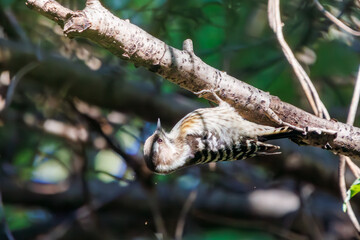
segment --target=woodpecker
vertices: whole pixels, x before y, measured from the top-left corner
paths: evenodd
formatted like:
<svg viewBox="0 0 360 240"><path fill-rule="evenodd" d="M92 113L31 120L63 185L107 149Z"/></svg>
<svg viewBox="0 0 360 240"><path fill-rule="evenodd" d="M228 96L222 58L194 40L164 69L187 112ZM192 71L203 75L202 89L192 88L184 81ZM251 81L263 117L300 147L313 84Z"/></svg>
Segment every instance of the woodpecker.
<svg viewBox="0 0 360 240"><path fill-rule="evenodd" d="M212 162L241 160L258 155L268 155L279 154L282 152L276 151L281 147L274 145L262 142L270 139L283 138L293 131L287 127L282 127L278 128L257 124L246 120L238 114L234 107L221 99L214 91L206 90L200 92L211 92L219 102L218 107L208 108L202 108L195 110L184 117L174 126L170 132L165 132L161 126L160 119L158 119L157 128L153 134L145 141L144 148L144 158L149 169L158 174L167 174L184 167L196 164L204 164Z"/></svg>

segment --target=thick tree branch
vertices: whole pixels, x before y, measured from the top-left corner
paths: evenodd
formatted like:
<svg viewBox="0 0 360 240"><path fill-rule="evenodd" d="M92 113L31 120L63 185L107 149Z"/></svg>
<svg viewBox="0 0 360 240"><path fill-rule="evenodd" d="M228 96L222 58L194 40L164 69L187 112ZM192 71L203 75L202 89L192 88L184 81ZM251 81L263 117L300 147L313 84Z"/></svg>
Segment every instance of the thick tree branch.
<svg viewBox="0 0 360 240"><path fill-rule="evenodd" d="M162 41L152 36L143 30L126 20L119 19L103 7L97 0L86 6L84 10L75 12L65 10L54 1L40 0L28 0L27 5L62 26L65 34L69 37L83 37L91 40L123 59L130 61L160 75L178 85L193 92L205 89L212 89L221 88L220 96L239 110L240 114L249 120L259 123L277 125L283 122L302 128L318 128L336 131L337 135L334 139L313 135L301 140L304 143L328 149L335 153L346 155L360 160L360 129L343 123L319 118L282 101L278 98L251 86L231 76L204 63L192 50L191 41L184 42L183 50L179 50L167 45ZM204 97L216 102L211 93Z"/></svg>

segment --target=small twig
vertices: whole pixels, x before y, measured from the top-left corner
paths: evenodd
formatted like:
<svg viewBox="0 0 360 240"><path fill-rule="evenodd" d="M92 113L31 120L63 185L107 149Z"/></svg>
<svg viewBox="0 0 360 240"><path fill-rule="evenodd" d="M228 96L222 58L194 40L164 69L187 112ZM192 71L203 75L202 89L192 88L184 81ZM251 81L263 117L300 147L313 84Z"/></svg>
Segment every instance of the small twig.
<svg viewBox="0 0 360 240"><path fill-rule="evenodd" d="M164 240L168 239L168 236L164 221L162 217L160 209L158 199L157 194L153 189L149 191L146 191L149 200L150 206L153 216L155 223L156 231L162 235L157 234L157 236L158 240Z"/></svg>
<svg viewBox="0 0 360 240"><path fill-rule="evenodd" d="M79 173L80 180L82 188L82 193L85 205L89 206L88 207L89 213L88 220L89 218L88 224L91 224L91 226L98 229L100 228L99 224L99 220L96 214L96 210L97 210L92 203L95 198L92 194L90 188L89 183L87 180L87 174L89 161L86 154L84 144L79 144L79 148L75 149L75 154L79 160L81 160L82 163Z"/></svg>
<svg viewBox="0 0 360 240"><path fill-rule="evenodd" d="M53 154L49 154L45 152L41 151L38 148L35 152L35 156L36 155L40 157L42 157L41 162L45 160L46 158L50 158L54 160L60 165L61 165L61 167L69 173L72 174L72 171L66 164Z"/></svg>
<svg viewBox="0 0 360 240"><path fill-rule="evenodd" d="M99 2L99 0L86 0L86 5L89 5L93 3Z"/></svg>
<svg viewBox="0 0 360 240"><path fill-rule="evenodd" d="M131 182L127 179L120 177L117 176L110 173L106 171L100 170L95 170L92 172L97 173L104 174L113 178L117 181L121 181L124 182L129 183Z"/></svg>
<svg viewBox="0 0 360 240"><path fill-rule="evenodd" d="M347 120L347 124L352 125L354 123L358 106L360 95L360 66L359 64L358 72L356 80L355 87L353 95L352 100L349 111ZM349 157L346 157L346 162L356 178L359 178L360 176L360 168L355 164L352 161Z"/></svg>
<svg viewBox="0 0 360 240"><path fill-rule="evenodd" d="M349 157L345 156L345 159L348 166L350 170L356 178L360 178L360 169Z"/></svg>
<svg viewBox="0 0 360 240"><path fill-rule="evenodd" d="M355 87L353 95L352 100L349 111L347 120L347 124L352 125L353 125L355 118L358 106L360 95L360 66L359 64L358 72L356 80Z"/></svg>
<svg viewBox="0 0 360 240"><path fill-rule="evenodd" d="M180 214L176 228L175 235L175 239L177 240L181 240L182 238L184 228L185 224L185 220L186 216L190 209L192 205L196 198L197 194L197 190L196 189L192 191L191 191L184 205Z"/></svg>
<svg viewBox="0 0 360 240"><path fill-rule="evenodd" d="M356 36L360 36L360 31L356 31L352 29L346 25L334 16L323 7L318 0L313 0L319 10L331 21L337 26L341 29L348 33L353 35Z"/></svg>
<svg viewBox="0 0 360 240"><path fill-rule="evenodd" d="M311 208L309 202L311 202L311 197L314 192L315 189L310 185L304 184L299 184L297 187L299 188L298 196L299 194L300 201L301 203L300 208L298 211L298 215L301 219L308 235L309 235L310 239L322 239L325 237L324 236L321 231L319 226L317 223L315 214L311 211ZM304 213L309 213L306 217Z"/></svg>
<svg viewBox="0 0 360 240"><path fill-rule="evenodd" d="M30 63L21 68L14 76L12 79L7 92L6 99L6 104L4 110L9 106L12 100L13 96L15 92L16 87L18 84L21 78L29 72L38 66L39 66L40 63L36 62L30 62Z"/></svg>
<svg viewBox="0 0 360 240"><path fill-rule="evenodd" d="M22 42L27 44L31 43L31 42L26 33L22 27L19 23L16 17L11 8L6 8L5 10L4 8L4 13L15 31L22 41Z"/></svg>
<svg viewBox="0 0 360 240"><path fill-rule="evenodd" d="M303 68L297 60L294 55L291 49L285 40L283 34L282 30L283 24L281 21L280 8L280 0L268 0L268 15L270 27L273 29L281 46L285 56L292 67L297 77L300 82L308 100L315 114L321 118L330 119L328 112L321 100L314 86L309 77Z"/></svg>
<svg viewBox="0 0 360 240"><path fill-rule="evenodd" d="M351 206L350 201L346 201L347 195L347 191L345 175L346 169L346 163L348 164L350 169L353 173L356 178L359 178L360 170L358 166L354 164L350 158L342 155L341 154L339 162L339 184L341 195L343 200L347 206L347 213L352 223L358 232L360 234L360 225L355 215ZM359 68L352 100L349 111L347 121L348 125L353 125L355 118L359 100L360 96L360 64Z"/></svg>
<svg viewBox="0 0 360 240"><path fill-rule="evenodd" d="M341 193L342 198L345 203L346 203L347 207L347 213L353 225L357 231L359 234L360 232L360 225L351 206L350 201L346 201L347 193L346 194L347 191L345 177L346 157L342 155L340 156L339 165L339 185Z"/></svg>

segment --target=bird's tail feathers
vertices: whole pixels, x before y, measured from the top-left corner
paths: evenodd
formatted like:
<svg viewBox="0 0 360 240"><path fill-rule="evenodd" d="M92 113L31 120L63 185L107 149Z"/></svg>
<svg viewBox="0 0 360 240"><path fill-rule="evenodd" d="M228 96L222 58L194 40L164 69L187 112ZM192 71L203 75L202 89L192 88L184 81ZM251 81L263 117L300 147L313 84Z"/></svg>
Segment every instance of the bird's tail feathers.
<svg viewBox="0 0 360 240"><path fill-rule="evenodd" d="M299 135L301 132L291 129L287 126L285 127L276 128L276 129L272 131L266 132L258 136L258 140L261 141L265 141L277 139L287 138L291 138Z"/></svg>

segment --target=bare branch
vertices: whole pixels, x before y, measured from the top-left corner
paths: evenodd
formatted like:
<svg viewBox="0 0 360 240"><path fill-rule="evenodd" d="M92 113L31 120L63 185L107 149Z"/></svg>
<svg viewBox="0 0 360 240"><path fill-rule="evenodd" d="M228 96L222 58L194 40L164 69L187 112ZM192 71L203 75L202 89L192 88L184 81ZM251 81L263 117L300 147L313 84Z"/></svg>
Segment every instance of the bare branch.
<svg viewBox="0 0 360 240"><path fill-rule="evenodd" d="M186 216L190 209L193 203L196 199L197 194L197 190L196 189L192 191L191 192L186 200L186 201L183 207L178 220L175 233L175 239L177 240L181 240L182 238L184 228L185 224L185 220Z"/></svg>
<svg viewBox="0 0 360 240"><path fill-rule="evenodd" d="M347 196L346 195L347 190L345 178L345 165L346 161L347 161L345 156L341 155L340 157L339 166L339 185L342 198L345 203L345 201ZM347 208L347 213L353 225L357 231L359 234L360 232L360 226L358 221L353 210L349 201L346 202Z"/></svg>
<svg viewBox="0 0 360 240"><path fill-rule="evenodd" d="M358 106L360 95L360 66L359 64L358 72L356 80L355 87L353 95L352 100L349 111L347 120L347 124L352 125L353 125L355 119L356 113Z"/></svg>
<svg viewBox="0 0 360 240"><path fill-rule="evenodd" d="M356 31L352 29L346 25L334 16L323 7L318 0L313 0L317 8L331 21L337 26L341 29L350 34L356 36L360 36L360 31Z"/></svg>
<svg viewBox="0 0 360 240"><path fill-rule="evenodd" d="M22 78L29 72L38 66L39 66L39 63L37 62L32 62L28 64L20 69L14 76L11 80L11 82L8 89L6 97L6 103L5 108L7 108L10 104L12 100L16 87L18 84L21 78ZM4 110L3 108L2 110Z"/></svg>
<svg viewBox="0 0 360 240"><path fill-rule="evenodd" d="M360 168L354 164L350 158L342 155L341 154L339 164L339 184L341 195L343 200L347 206L347 213L352 223L358 232L360 234L360 225L353 210L351 206L350 201L346 201L347 195L347 191L345 175L346 169L346 163L348 164L350 169L353 173L356 178L359 178L360 174ZM348 114L347 123L351 125L354 123L355 118L358 104L360 96L360 65L359 67L358 73L357 77L355 87L351 104L350 109Z"/></svg>
<svg viewBox="0 0 360 240"><path fill-rule="evenodd" d="M347 124L352 125L353 125L355 118L357 110L360 97L360 66L359 64L358 72L356 80L355 87L352 100L349 111L347 120ZM345 157L346 162L356 178L359 178L360 176L360 168L352 162L352 161L349 157Z"/></svg>
<svg viewBox="0 0 360 240"><path fill-rule="evenodd" d="M165 239L168 239L168 236L164 220L161 214L159 203L159 199L156 192L154 191L147 191L147 195L149 202L150 207L152 212L156 228L158 232L157 231L158 237L159 240Z"/></svg>
<svg viewBox="0 0 360 240"><path fill-rule="evenodd" d="M281 46L285 56L293 68L294 71L303 88L307 98L315 114L316 115L323 118L330 119L330 117L316 90L309 77L305 71L295 57L292 51L289 46L286 42L284 38L282 30L283 24L281 21L280 8L280 0L269 0L268 5L268 14L270 27L273 29Z"/></svg>
<svg viewBox="0 0 360 240"><path fill-rule="evenodd" d="M4 8L4 14L5 14L7 18L10 23L10 24L14 29L17 35L18 35L22 42L27 44L31 42L30 41L26 33L22 27L21 26L13 12L10 8L6 8L5 10Z"/></svg>

